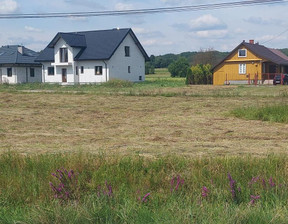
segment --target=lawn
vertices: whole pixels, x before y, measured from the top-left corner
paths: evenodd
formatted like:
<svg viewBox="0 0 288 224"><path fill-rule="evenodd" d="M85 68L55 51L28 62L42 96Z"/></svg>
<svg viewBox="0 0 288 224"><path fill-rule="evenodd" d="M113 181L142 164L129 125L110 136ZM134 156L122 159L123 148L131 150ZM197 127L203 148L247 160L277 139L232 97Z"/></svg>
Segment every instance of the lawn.
<svg viewBox="0 0 288 224"><path fill-rule="evenodd" d="M288 103L288 87L281 86L186 86L184 78L170 78L166 70L157 70L156 75L148 75L143 83L134 83L114 81L103 85L64 86L41 84L13 85L0 85L0 223L62 223L254 223L287 223L287 176L287 153L288 149L287 130L287 119L258 119L259 113L263 118L271 111L286 110ZM59 191L56 199L49 182L57 186L57 179L50 173L57 173L61 169L74 170L77 174L77 182L64 182L70 186L66 200L59 199ZM284 117L286 113L275 113L277 117ZM111 196L109 186L113 186L113 196ZM229 172L236 184L228 176ZM239 193L233 196L233 190Z"/></svg>

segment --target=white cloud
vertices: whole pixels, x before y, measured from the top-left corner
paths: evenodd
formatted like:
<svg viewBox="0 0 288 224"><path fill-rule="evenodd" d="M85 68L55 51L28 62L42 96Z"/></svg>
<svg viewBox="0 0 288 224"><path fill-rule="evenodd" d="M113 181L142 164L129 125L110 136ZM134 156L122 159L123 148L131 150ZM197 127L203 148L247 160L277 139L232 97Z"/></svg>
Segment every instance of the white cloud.
<svg viewBox="0 0 288 224"><path fill-rule="evenodd" d="M241 28L236 28L234 32L237 34L246 34L247 31L245 29Z"/></svg>
<svg viewBox="0 0 288 224"><path fill-rule="evenodd" d="M162 46L166 46L173 45L173 42L171 41L165 41L157 39L150 39L142 41L142 44L145 46L155 46L153 45Z"/></svg>
<svg viewBox="0 0 288 224"><path fill-rule="evenodd" d="M228 26L226 24L221 21L217 18L209 14L208 15L204 15L196 19L191 21L190 24L191 29L197 31L214 30L224 29Z"/></svg>
<svg viewBox="0 0 288 224"><path fill-rule="evenodd" d="M18 7L19 7L16 1L12 0L3 0L1 1L0 2L0 14L7 13L12 13L16 11L17 11Z"/></svg>
<svg viewBox="0 0 288 224"><path fill-rule="evenodd" d="M214 39L227 37L225 36L228 34L228 30L206 30L204 31L198 31L196 32L196 36L200 38L209 38Z"/></svg>
<svg viewBox="0 0 288 224"><path fill-rule="evenodd" d="M287 36L285 35L281 36L271 35L263 35L262 37L258 37L257 40L258 41L263 42L273 40L273 42L287 40Z"/></svg>
<svg viewBox="0 0 288 224"><path fill-rule="evenodd" d="M118 3L115 5L115 10L119 11L126 10L130 10L134 9L134 6L132 4Z"/></svg>
<svg viewBox="0 0 288 224"><path fill-rule="evenodd" d="M40 29L29 26L26 26L24 27L26 31L33 32L42 32L42 30Z"/></svg>

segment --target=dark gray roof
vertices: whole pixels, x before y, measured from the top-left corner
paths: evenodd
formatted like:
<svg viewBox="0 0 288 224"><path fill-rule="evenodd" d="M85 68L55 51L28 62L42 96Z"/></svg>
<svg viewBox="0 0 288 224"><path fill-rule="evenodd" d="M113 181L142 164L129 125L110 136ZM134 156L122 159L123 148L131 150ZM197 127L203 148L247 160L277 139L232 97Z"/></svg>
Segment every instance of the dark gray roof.
<svg viewBox="0 0 288 224"><path fill-rule="evenodd" d="M72 47L76 47L81 48L80 52L76 55L75 59L76 61L87 60L106 60L110 59L119 46L128 34L130 34L136 44L146 60L150 60L147 54L132 30L130 29L112 29L110 30L89 31L83 32L58 33L54 38L43 51L42 51L36 61L42 62L49 61L54 61L54 47L57 42L59 38L63 38L68 45Z"/></svg>
<svg viewBox="0 0 288 224"><path fill-rule="evenodd" d="M35 60L38 56L40 54L23 46L15 45L9 45L7 46L2 46L0 49L0 64L24 64L37 65L41 65L37 62L35 62ZM22 47L22 51L24 52L20 53L18 50L18 47Z"/></svg>
<svg viewBox="0 0 288 224"><path fill-rule="evenodd" d="M259 57L263 59L274 63L278 65L288 65L288 57L278 50L274 49L271 49L257 43L256 44L248 43L244 41L238 45L232 52L219 63L215 66L214 66L213 70L221 64L233 54L241 47L243 46L245 47Z"/></svg>
<svg viewBox="0 0 288 224"><path fill-rule="evenodd" d="M88 46L86 44L86 40L85 35L81 34L73 33L58 33L50 43L47 47L54 48L55 45L60 38L63 38L68 45L72 47L80 47L80 48Z"/></svg>
<svg viewBox="0 0 288 224"><path fill-rule="evenodd" d="M248 49L254 53L261 58L265 59L279 65L288 65L288 60L275 49L270 49L262 45L258 44L252 44L244 42L242 44Z"/></svg>

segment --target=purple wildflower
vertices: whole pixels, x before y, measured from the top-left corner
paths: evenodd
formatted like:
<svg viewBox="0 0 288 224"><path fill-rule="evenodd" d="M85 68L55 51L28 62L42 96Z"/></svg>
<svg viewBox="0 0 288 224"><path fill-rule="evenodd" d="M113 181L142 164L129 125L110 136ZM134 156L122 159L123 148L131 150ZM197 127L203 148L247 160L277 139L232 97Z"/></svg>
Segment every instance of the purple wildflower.
<svg viewBox="0 0 288 224"><path fill-rule="evenodd" d="M236 181L232 179L232 177L230 173L228 173L229 184L230 186L230 190L232 194L232 198L235 199L236 197L236 190L235 192L236 186Z"/></svg>
<svg viewBox="0 0 288 224"><path fill-rule="evenodd" d="M174 190L177 191L178 191L179 187L184 184L184 179L181 179L180 175L176 176L178 177L173 177L170 182L171 186L170 190L171 192L171 194ZM176 184L176 186L175 184L175 180L177 181ZM174 188L174 184L175 186Z"/></svg>
<svg viewBox="0 0 288 224"><path fill-rule="evenodd" d="M146 203L148 200L149 195L150 197L150 193L148 193L142 198L142 202Z"/></svg>
<svg viewBox="0 0 288 224"><path fill-rule="evenodd" d="M63 169L59 169L55 171L57 172L50 174L58 180L58 183L54 185L52 182L49 182L49 184L52 190L55 194L54 197L62 200L62 202L66 200L75 199L76 195L77 187L77 178L76 178L73 170L70 170L69 173L66 169L62 168Z"/></svg>
<svg viewBox="0 0 288 224"><path fill-rule="evenodd" d="M273 178L271 176L269 179L269 183L270 187L275 187L277 185L273 182Z"/></svg>
<svg viewBox="0 0 288 224"><path fill-rule="evenodd" d="M202 193L201 194L203 198L206 198L208 195L209 190L208 190L206 186L203 186L202 189Z"/></svg>
<svg viewBox="0 0 288 224"><path fill-rule="evenodd" d="M250 196L252 200L248 203L251 205L255 205L256 202L259 198L260 200L260 195L255 196L253 195Z"/></svg>
<svg viewBox="0 0 288 224"><path fill-rule="evenodd" d="M249 185L250 186L255 183L257 183L258 179L259 181L259 176L257 177L252 177L251 181L248 183Z"/></svg>
<svg viewBox="0 0 288 224"><path fill-rule="evenodd" d="M100 197L103 195L104 196L112 197L113 195L112 186L107 183L109 182L105 181L105 186L106 188L102 190L102 188L100 184L97 188L98 189L97 196Z"/></svg>

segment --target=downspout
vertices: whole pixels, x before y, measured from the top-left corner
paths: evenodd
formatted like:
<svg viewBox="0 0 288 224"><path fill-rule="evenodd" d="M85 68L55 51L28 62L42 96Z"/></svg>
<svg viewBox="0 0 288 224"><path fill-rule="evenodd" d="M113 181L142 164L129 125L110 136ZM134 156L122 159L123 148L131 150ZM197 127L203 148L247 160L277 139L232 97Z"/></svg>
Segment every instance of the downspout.
<svg viewBox="0 0 288 224"><path fill-rule="evenodd" d="M105 70L106 82L108 82L108 75L107 68L107 64L103 59L103 61L105 65Z"/></svg>
<svg viewBox="0 0 288 224"><path fill-rule="evenodd" d="M45 83L45 68L43 64L42 65L42 82Z"/></svg>
<svg viewBox="0 0 288 224"><path fill-rule="evenodd" d="M26 75L25 79L26 77L26 83L28 83L29 82L28 77L28 67L26 67L26 72L25 77Z"/></svg>
<svg viewBox="0 0 288 224"><path fill-rule="evenodd" d="M17 84L18 80L17 73L17 69L15 65L14 69L15 75L15 84ZM12 69L12 77L13 75L13 67Z"/></svg>

